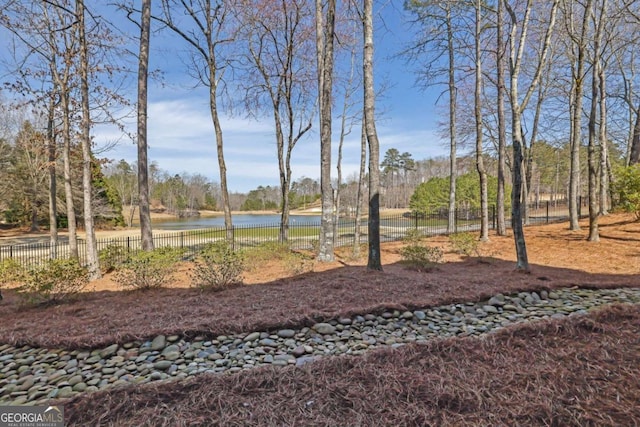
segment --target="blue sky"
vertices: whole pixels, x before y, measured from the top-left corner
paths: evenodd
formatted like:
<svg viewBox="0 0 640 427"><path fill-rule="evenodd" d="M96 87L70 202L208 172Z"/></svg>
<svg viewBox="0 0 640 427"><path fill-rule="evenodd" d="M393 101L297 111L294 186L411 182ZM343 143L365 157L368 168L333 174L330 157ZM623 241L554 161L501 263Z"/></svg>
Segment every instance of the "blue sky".
<svg viewBox="0 0 640 427"><path fill-rule="evenodd" d="M435 95L441 89L435 88L427 94L414 86L415 76L403 60L394 56L406 43L409 32L404 24L401 7L387 4L379 13L376 37L375 83L386 81L387 90L377 102L377 111L382 113L378 123L381 157L389 147L410 152L416 160L447 154L446 142L438 134ZM173 83L181 81L186 82L181 60L164 56L152 45L152 62L165 72L166 85L150 82L148 121L149 159L171 174L187 172L201 174L217 182L219 178L213 129L209 113L207 90ZM222 118L229 187L231 191L246 192L260 185L278 185L278 169L274 133L271 118L249 119L240 114L232 117L225 114ZM316 119L312 131L296 145L292 157L292 167L294 180L303 176L319 179L319 138ZM136 146L115 128L97 127L93 133L99 146L119 141L117 145L99 156L118 160L122 158L132 163L136 158ZM355 129L345 142L343 157L343 176L347 177L358 170L360 147L359 129ZM135 121L131 119L129 131L135 133ZM336 162L337 140L332 161ZM333 130L339 127L336 119Z"/></svg>
<svg viewBox="0 0 640 427"><path fill-rule="evenodd" d="M150 80L148 121L149 159L171 174L201 174L214 181L219 181L214 135L209 110L207 88L195 87L176 51L185 48L181 41L159 33L152 38L151 68L164 72L164 82ZM447 143L439 135L437 124L439 118L435 101L442 88L437 87L425 92L414 87L415 74L397 54L409 41L411 33L406 26L401 3L382 0L376 2L375 84L386 88L377 101L378 129L381 157L388 148L410 152L416 160L448 154ZM228 172L228 184L231 191L246 192L260 185L278 185L278 167L272 118L268 116L255 120L246 118L239 111L235 116L224 115L221 119L225 143L224 149ZM115 126L97 125L92 129L98 157L116 160L124 159L130 162L136 161L136 145ZM320 176L319 165L320 149L317 118L311 131L296 145L292 155L292 171L294 180L304 176L316 179ZM345 178L357 172L359 167L360 145L359 125L345 140L343 156L343 174ZM334 126L333 163L337 158L337 133L340 120L335 116ZM130 117L125 125L128 134L135 134L135 117ZM116 26L131 26L121 15L110 19ZM12 80L10 69L3 69L0 76L2 81ZM129 85L129 98L135 100L135 85ZM0 55L10 66L11 60L5 57L9 51L2 51ZM337 101L333 114L339 114L341 102ZM0 27L0 38L11 37ZM106 8L103 12L109 16L115 12ZM132 26L125 31L134 31ZM335 177L335 165L332 173Z"/></svg>

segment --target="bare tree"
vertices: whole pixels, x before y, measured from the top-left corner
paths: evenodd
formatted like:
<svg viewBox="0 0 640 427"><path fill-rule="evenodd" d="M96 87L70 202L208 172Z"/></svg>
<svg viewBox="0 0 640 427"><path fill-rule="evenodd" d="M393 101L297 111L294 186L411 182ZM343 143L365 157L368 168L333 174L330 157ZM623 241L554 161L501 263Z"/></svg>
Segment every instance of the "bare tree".
<svg viewBox="0 0 640 427"><path fill-rule="evenodd" d="M162 23L188 44L192 53L192 71L196 79L209 89L209 108L214 128L220 179L220 188L225 221L226 237L230 242L233 238L233 233L230 202L227 183L226 165L223 148L223 133L220 119L218 99L223 75L228 65L221 53L223 46L233 41L233 35L227 32L227 22L229 13L228 2L222 2L207 0L162 0L163 16L151 16ZM190 25L175 20L181 14L190 20Z"/></svg>
<svg viewBox="0 0 640 427"><path fill-rule="evenodd" d="M369 238L369 251L367 269L372 270L382 271L382 265L380 249L380 195L379 142L375 122L375 109L374 66L373 7L373 0L363 0L363 73L364 95L364 121L369 150L369 224L368 228Z"/></svg>
<svg viewBox="0 0 640 427"><path fill-rule="evenodd" d="M67 81L61 81L59 64L62 63L63 70L69 70L71 62L64 60L69 56L68 42L70 33L59 30L70 26L67 18L65 23L65 13L59 8L53 8L53 17L48 4L28 4L15 2L4 5L0 17L0 23L13 33L27 48L24 58L16 58L19 69L14 74L23 80L13 83L12 87L24 94L31 91L37 104L40 100L48 100L46 129L49 160L49 199L50 257L55 258L57 254L58 235L57 222L57 178L56 169L57 151L56 112L61 104L63 112L69 97L64 95L68 89ZM71 255L77 257L77 249L75 243L75 215L68 215L73 239L70 238ZM48 69L48 74L36 65L32 68L24 65L34 56L40 59ZM36 85L41 89L32 89L27 80L33 77L39 80L48 79L49 83L41 81ZM61 37L64 41L62 52L58 42ZM67 200L67 206L73 207L73 201ZM63 151L64 160L68 159L68 155Z"/></svg>
<svg viewBox="0 0 640 427"><path fill-rule="evenodd" d="M361 143L360 164L359 168L356 201L355 224L353 255L356 258L360 256L360 237L361 233L360 229L360 225L362 214L362 200L364 196L364 184L367 150L367 143L366 130L364 120L362 120L361 129Z"/></svg>
<svg viewBox="0 0 640 427"><path fill-rule="evenodd" d="M140 41L139 54L137 115L138 119L137 132L138 184L138 195L141 238L142 249L148 251L153 250L154 246L151 223L149 193L147 142L147 112L148 74L151 20L151 0L142 0L142 8L140 24Z"/></svg>
<svg viewBox="0 0 640 427"><path fill-rule="evenodd" d="M475 9L475 87L474 97L476 136L476 167L479 175L480 187L481 211L481 218L480 241L489 241L488 231L489 227L488 220L488 201L487 174L484 162L483 153L483 128L482 105L482 69L481 46L482 22L482 0L476 0Z"/></svg>
<svg viewBox="0 0 640 427"><path fill-rule="evenodd" d="M321 155L321 192L322 210L318 259L323 262L334 261L333 234L333 191L331 183L331 169L332 107L334 59L335 20L336 0L328 0L325 11L322 0L316 0L316 43L319 91L320 131Z"/></svg>
<svg viewBox="0 0 640 427"><path fill-rule="evenodd" d="M78 40L80 48L79 63L82 113L80 130L83 162L82 172L84 211L84 223L86 236L87 264L90 280L98 279L101 275L95 233L92 197L92 164L93 158L91 148L91 125L89 91L89 69L88 46L86 34L85 11L84 0L76 0L76 13Z"/></svg>
<svg viewBox="0 0 640 427"><path fill-rule="evenodd" d="M341 208L342 172L343 149L345 138L351 133L353 125L354 117L349 114L353 106L352 97L356 89L360 84L356 82L355 76L356 68L356 51L357 47L355 43L352 43L350 48L349 75L348 79L344 82L343 93L342 92L343 100L342 112L340 118L340 131L338 147L338 156L336 164L336 170L337 174L336 179L337 184L335 189L333 230L334 246L337 244L339 220ZM357 21L352 21L352 33L356 34L357 28Z"/></svg>
<svg viewBox="0 0 640 427"><path fill-rule="evenodd" d="M589 10L584 12L594 20L594 29L592 53L591 82L591 103L589 112L588 131L588 184L589 206L589 230L588 241L599 241L598 216L598 212L597 159L596 147L599 134L596 131L600 89L598 77L602 66L601 58L602 54L602 40L604 20L606 19L605 14L606 0L604 0L603 8L599 17L595 17L595 11L591 0L587 3Z"/></svg>
<svg viewBox="0 0 640 427"><path fill-rule="evenodd" d="M49 200L49 226L50 234L49 255L51 259L55 259L57 256L58 239L57 186L56 160L57 154L54 126L55 116L55 97L50 97L47 115L47 122L46 141L48 156Z"/></svg>
<svg viewBox="0 0 640 427"><path fill-rule="evenodd" d="M496 34L496 80L497 100L498 152L498 182L496 206L497 214L497 233L500 237L506 235L505 207L506 161L506 122L504 101L505 89L505 78L504 73L505 67L506 47L503 40L504 16L504 6L502 0L498 0L498 6L496 10L497 17Z"/></svg>
<svg viewBox="0 0 640 427"><path fill-rule="evenodd" d="M512 170L512 222L517 258L516 269L522 271L529 272L529 266L523 227L523 222L521 206L522 202L522 174L523 152L522 115L540 80L549 49L551 37L555 21L559 0L554 0L552 4L544 38L543 46L538 60L535 73L522 99L519 93L519 80L526 43L531 14L533 10L532 0L526 0L524 10L521 14L507 0L503 0L506 10L510 17L509 49L510 53L509 70L510 80L509 97L511 106L512 122L513 161Z"/></svg>
<svg viewBox="0 0 640 427"><path fill-rule="evenodd" d="M588 0L584 3L563 0L563 8L566 30L571 42L572 79L571 84L572 89L570 106L571 124L571 171L569 189L569 202L570 230L580 230L578 214L580 167L580 153L583 106L583 91L584 87L586 51L588 40L587 36L589 16L592 0ZM580 28L576 29L576 22L575 7L582 11Z"/></svg>
<svg viewBox="0 0 640 427"><path fill-rule="evenodd" d="M417 22L425 27L425 34L409 51L410 55L422 61L426 61L425 68L420 74L426 77L424 85L430 85L438 83L433 78L439 74L445 74L448 97L448 131L450 152L449 157L449 212L447 230L448 234L455 232L456 216L456 182L458 170L457 163L458 135L457 120L458 109L457 71L460 48L456 42L459 29L456 25L454 11L454 7L458 2L454 0L411 0L405 3L406 7L417 15ZM445 71L436 69L441 56L445 56L447 60Z"/></svg>
<svg viewBox="0 0 640 427"><path fill-rule="evenodd" d="M238 8L238 18L242 27L239 38L247 44L246 69L239 85L244 90L246 108L252 114L257 115L264 111L269 111L274 120L281 195L280 241L288 240L290 201L292 178L291 158L293 150L302 137L311 129L314 103L311 94L311 87L314 79L311 74L313 58L310 54L312 41L311 14L306 10L304 1L296 0L283 0L276 2L257 0L242 2Z"/></svg>

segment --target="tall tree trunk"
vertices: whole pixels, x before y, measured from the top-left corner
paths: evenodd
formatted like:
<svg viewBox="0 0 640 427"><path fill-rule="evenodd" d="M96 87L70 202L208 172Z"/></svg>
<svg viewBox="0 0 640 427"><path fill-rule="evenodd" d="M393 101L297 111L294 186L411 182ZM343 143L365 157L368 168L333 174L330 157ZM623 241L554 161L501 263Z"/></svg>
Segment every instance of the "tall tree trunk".
<svg viewBox="0 0 640 427"><path fill-rule="evenodd" d="M455 77L455 50L453 42L454 38L450 4L447 1L446 18L447 36L448 58L448 80L449 102L449 120L450 154L450 177L449 200L449 208L447 230L448 233L454 233L456 228L456 192L457 170L457 127L456 123L457 105L457 93Z"/></svg>
<svg viewBox="0 0 640 427"><path fill-rule="evenodd" d="M364 96L364 117L367 139L369 147L369 223L368 227L369 237L369 251L367 269L372 270L383 271L380 250L380 181L379 142L375 122L375 98L373 62L374 54L373 21L373 0L364 0L363 21L363 37L364 41L363 64Z"/></svg>
<svg viewBox="0 0 640 427"><path fill-rule="evenodd" d="M640 105L639 103L636 113L636 118L635 125L633 128L633 135L631 145L630 156L629 161L629 165L634 165L640 163Z"/></svg>
<svg viewBox="0 0 640 427"><path fill-rule="evenodd" d="M618 64L618 71L622 79L624 91L624 100L626 104L628 112L628 121L629 129L626 149L625 152L625 165L630 166L631 154L635 130L633 125L634 121L634 117L639 120L638 116L640 112L640 105L637 110L633 105L634 93L633 83L635 80L635 69L634 65L635 61L635 51L631 49L630 53L631 57L629 63L630 65L627 71L627 66L624 65L621 58L621 54L616 55L616 59ZM637 156L640 156L640 147L636 147L639 151ZM631 76L627 77L627 72L631 72ZM640 123L636 122L636 127L638 127Z"/></svg>
<svg viewBox="0 0 640 427"><path fill-rule="evenodd" d="M523 227L522 202L522 189L523 179L522 174L523 152L523 138L521 130L521 118L516 108L516 110L512 115L513 162L512 173L512 195L511 199L512 209L511 222L513 231L517 257L516 270L529 271L528 257ZM514 90L512 85L512 91Z"/></svg>
<svg viewBox="0 0 640 427"><path fill-rule="evenodd" d="M360 165L358 179L356 202L355 225L354 241L353 254L354 258L358 258L360 255L360 226L362 214L362 202L366 161L367 142L365 125L364 120L362 120L361 133L361 142Z"/></svg>
<svg viewBox="0 0 640 427"><path fill-rule="evenodd" d="M338 238L339 235L338 230L340 215L340 202L342 178L342 169L343 147L345 135L346 112L346 108L344 108L341 120L341 133L338 148L336 170L337 175L336 178L336 188L334 192L334 208L333 231L333 246L335 247L339 245Z"/></svg>
<svg viewBox="0 0 640 427"><path fill-rule="evenodd" d="M538 88L538 94L531 132L531 136L528 150L525 143L523 134L523 147L524 151L523 174L524 178L523 185L523 193L522 197L523 201L523 219L525 226L530 224L529 194L533 186L532 178L533 174L534 160L537 136L542 109L542 105L545 97L545 92L541 84Z"/></svg>
<svg viewBox="0 0 640 427"><path fill-rule="evenodd" d="M142 0L142 7L140 31L139 63L138 78L138 99L137 103L138 123L137 131L138 181L139 214L141 231L141 239L142 249L146 251L150 251L154 249L150 212L148 169L147 142L147 115L148 71L150 39L150 30L151 0Z"/></svg>
<svg viewBox="0 0 640 427"><path fill-rule="evenodd" d="M342 147L343 143L341 140L338 149L338 155L336 169L337 167L336 185L333 196L334 200L334 206L333 211L334 215L333 222L333 244L334 248L339 246L339 224L340 220L341 198L341 193L340 189L342 178Z"/></svg>
<svg viewBox="0 0 640 427"><path fill-rule="evenodd" d="M326 20L322 26L321 36L322 42L318 42L318 64L320 99L320 126L321 148L321 180L322 212L318 259L322 262L329 262L334 260L333 236L333 191L331 183L331 140L332 134L331 130L332 122L331 110L332 96L335 25L335 11L336 5L335 0L329 0L327 3ZM324 20L322 18L323 13L322 2L317 0L316 18L321 24Z"/></svg>
<svg viewBox="0 0 640 427"><path fill-rule="evenodd" d="M49 233L50 237L49 248L49 258L54 260L57 256L58 238L57 215L57 187L56 164L56 144L54 132L54 117L55 103L52 95L48 109L47 126L47 142L49 186Z"/></svg>
<svg viewBox="0 0 640 427"><path fill-rule="evenodd" d="M61 104L63 115L63 139L64 143L63 148L63 171L66 209L68 228L68 234L69 254L71 258L79 259L79 254L77 240L77 222L73 197L73 191L71 169L71 160L70 156L71 152L71 118L70 114L69 98L67 93L61 91Z"/></svg>
<svg viewBox="0 0 640 427"><path fill-rule="evenodd" d="M609 200L609 173L610 169L609 164L609 153L607 137L607 103L605 66L600 67L598 75L600 95L600 101L599 105L600 111L599 139L601 148L600 157L600 206L599 215L608 215L608 211L610 207Z"/></svg>
<svg viewBox="0 0 640 427"><path fill-rule="evenodd" d="M602 67L602 54L601 50L602 40L602 27L604 23L607 2L604 0L602 6L600 17L597 21L593 46L593 53L591 95L591 102L588 127L589 134L588 149L588 180L589 202L589 232L588 241L599 241L598 214L599 216L598 191L598 173L597 169L598 165L596 148L600 134L596 132L596 130L600 90L599 83L600 68ZM594 11L589 6L589 15L594 17ZM588 5L593 5L589 0Z"/></svg>
<svg viewBox="0 0 640 427"><path fill-rule="evenodd" d="M356 60L356 51L354 46L351 52L349 78L346 87L343 99L343 106L340 127L340 136L338 148L337 169L337 187L335 191L335 198L334 202L335 206L334 229L334 248L338 243L337 239L340 211L342 176L342 169L343 147L345 138L351 131L351 125L347 131L347 117L351 95L353 90L353 86Z"/></svg>
<svg viewBox="0 0 640 427"><path fill-rule="evenodd" d="M476 67L475 74L475 114L476 136L476 167L479 175L480 187L481 209L481 220L480 241L489 241L488 200L487 175L483 155L483 128L482 105L481 97L482 93L482 73L481 50L481 40L480 40L482 25L481 11L482 5L481 0L476 0L475 8L476 12L475 16L476 20L475 33L475 63Z"/></svg>
<svg viewBox="0 0 640 427"><path fill-rule="evenodd" d="M596 129L598 98L599 92L597 74L598 62L597 58L593 64L592 79L592 87L590 112L588 126L588 183L589 205L589 232L588 241L599 241L598 224L597 178L596 146L597 140ZM596 40L596 55L598 54L597 49L598 44Z"/></svg>
<svg viewBox="0 0 640 427"><path fill-rule="evenodd" d="M504 24L503 13L503 1L499 0L497 10L497 61L496 68L497 78L496 82L497 88L498 150L498 175L497 180L498 182L496 207L497 213L497 233L500 237L506 235L505 205L506 167L506 123L504 99L505 83L504 69L505 47L503 39L503 28Z"/></svg>
<svg viewBox="0 0 640 427"><path fill-rule="evenodd" d="M584 6L584 10L580 37L577 41L577 56L572 84L573 93L572 97L573 101L573 107L571 121L571 136L572 134L571 149L570 180L569 191L569 202L570 230L580 230L578 214L579 208L578 206L580 193L580 158L581 132L583 108L584 67L587 39L586 34L588 26L589 12L591 6L592 0L588 0Z"/></svg>
<svg viewBox="0 0 640 427"><path fill-rule="evenodd" d="M290 165L285 161L284 144L284 135L282 129L282 124L279 111L279 106L274 101L274 121L275 129L279 171L279 177L281 197L281 213L279 231L279 241L282 243L288 241L289 219L289 213L290 209L289 202L290 178Z"/></svg>
<svg viewBox="0 0 640 427"><path fill-rule="evenodd" d="M207 55L209 75L208 77L209 89L209 99L210 113L214 127L216 143L216 149L219 171L221 195L223 207L226 236L226 240L229 244L233 244L234 235L227 181L227 171L223 148L223 134L219 116L217 98L218 93L217 90L220 77L218 76L216 47L217 41L210 38L217 32L213 29L219 23L214 20L218 18L217 11L214 13L211 8L211 1L207 0L205 7L206 11L206 19L207 29L205 32L209 37L207 44L208 51Z"/></svg>
<svg viewBox="0 0 640 427"><path fill-rule="evenodd" d="M86 30L84 0L76 0L76 7L78 34L80 49L80 72L82 113L81 124L81 141L83 157L83 186L84 220L86 239L87 261L87 266L90 280L95 280L101 277L94 225L92 198L92 167L91 136L90 134L91 124L89 98L89 83L88 78L89 70L88 47L85 31Z"/></svg>
<svg viewBox="0 0 640 427"><path fill-rule="evenodd" d="M512 117L513 166L512 210L512 225L517 256L516 269L520 271L529 272L529 266L522 220L522 189L523 139L521 121L523 112L540 80L551 42L551 36L554 25L559 0L554 0L542 48L534 76L521 102L518 89L519 79L532 5L528 2L522 19L518 18L517 14L508 2L504 0L504 5L511 18L510 41L510 62L509 66L510 78L510 88L509 93Z"/></svg>

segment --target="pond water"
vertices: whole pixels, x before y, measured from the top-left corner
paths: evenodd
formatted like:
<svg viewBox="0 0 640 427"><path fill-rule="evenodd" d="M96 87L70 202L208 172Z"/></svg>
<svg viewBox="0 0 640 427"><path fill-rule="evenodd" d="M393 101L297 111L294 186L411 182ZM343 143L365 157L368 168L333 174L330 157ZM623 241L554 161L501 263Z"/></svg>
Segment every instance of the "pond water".
<svg viewBox="0 0 640 427"><path fill-rule="evenodd" d="M198 217L178 219L174 219L163 221L153 221L153 228L159 230L182 230L204 228L224 227L224 216L217 216L215 217ZM280 214L237 214L232 217L233 226L250 226L273 225L278 225L280 221ZM290 225L318 225L320 222L320 215L290 215Z"/></svg>

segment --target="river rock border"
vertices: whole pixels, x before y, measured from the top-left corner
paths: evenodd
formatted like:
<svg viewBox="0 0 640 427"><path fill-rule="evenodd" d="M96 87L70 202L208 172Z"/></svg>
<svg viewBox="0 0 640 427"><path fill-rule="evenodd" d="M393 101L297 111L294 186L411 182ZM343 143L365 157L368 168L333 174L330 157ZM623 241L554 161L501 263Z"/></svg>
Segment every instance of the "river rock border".
<svg viewBox="0 0 640 427"><path fill-rule="evenodd" d="M62 350L0 345L0 404L37 404L53 398L69 398L79 393L95 391L110 387L164 380L179 379L202 373L231 373L266 365L284 366L304 364L324 356L343 354L357 355L381 346L397 347L405 344L455 336L479 336L516 323L584 314L595 308L612 303L640 303L640 288L627 288L604 290L570 288L551 291L525 292L509 295L498 294L485 301L452 304L412 311L388 311L378 315L369 314L350 318L340 318L298 329L286 329L217 336L214 340L199 336L188 342L177 335L169 336L160 335L149 341L114 344L102 349L88 350Z"/></svg>

